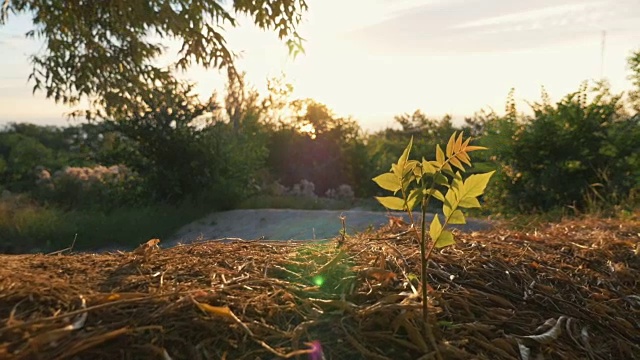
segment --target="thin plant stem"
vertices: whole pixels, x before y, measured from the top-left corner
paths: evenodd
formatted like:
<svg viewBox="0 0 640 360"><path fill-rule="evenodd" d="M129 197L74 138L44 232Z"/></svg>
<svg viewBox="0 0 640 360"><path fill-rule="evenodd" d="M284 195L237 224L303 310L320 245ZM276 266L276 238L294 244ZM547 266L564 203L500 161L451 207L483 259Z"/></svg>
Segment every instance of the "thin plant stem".
<svg viewBox="0 0 640 360"><path fill-rule="evenodd" d="M449 223L463 200L470 197L465 195L463 199L458 199L460 188L451 188L458 181L462 181L461 176L449 165L455 160L454 167L465 170L461 162L471 165L467 152L487 148L467 145L472 138L468 138L463 144L463 133L456 138L456 131L450 138L446 150L447 154L445 160L445 155L440 147L436 145L436 157L435 166L429 165L429 169L424 169L418 174L414 172L416 166L420 167L420 163L412 160L412 166L407 166L413 140L413 136L400 158L397 164L392 164L392 171L372 179L384 188L393 191L395 195L400 189L404 206L400 207L395 203L388 202L378 199L382 204L391 209L406 210L408 214L411 226L420 247L420 260L422 308L425 331L429 340L435 351L436 358L441 360L442 356L439 351L429 319L428 290L428 281L427 277L428 261L437 244L438 240ZM445 197L438 191L438 199L444 202L443 206L444 220L441 225L436 213L433 221L438 220L438 238L429 230L430 243L428 245L426 216L429 206L429 202L434 195L439 176L445 179L443 185L448 187L447 196L451 193L456 197L453 201ZM417 196L421 198L421 214L420 231L418 231L412 210L413 206L409 207L409 186L414 180L418 186L414 191L418 191ZM482 174L484 178L475 178L471 186L481 186L483 191L493 172ZM453 233L446 231L446 247L453 242ZM461 216L464 222L464 214L458 213L456 219L458 224ZM430 189L426 190L427 178L431 178ZM454 176L452 180L442 174L446 171L448 175ZM389 175L395 175L395 179L389 180ZM465 207L473 207L468 202ZM401 182L399 187L397 181ZM465 181L462 186L468 183Z"/></svg>
<svg viewBox="0 0 640 360"><path fill-rule="evenodd" d="M426 254L426 214L429 201L431 197L431 192L435 185L433 181L427 197L422 199L421 208L421 232L419 235L415 226L413 227L417 237L420 237L419 245L420 243L421 261L421 284L422 306L424 328L429 341L434 349L437 359L442 360L442 358L433 333L428 317L428 292L427 269L427 262L428 254ZM410 209L409 214L412 224L414 224L413 218Z"/></svg>

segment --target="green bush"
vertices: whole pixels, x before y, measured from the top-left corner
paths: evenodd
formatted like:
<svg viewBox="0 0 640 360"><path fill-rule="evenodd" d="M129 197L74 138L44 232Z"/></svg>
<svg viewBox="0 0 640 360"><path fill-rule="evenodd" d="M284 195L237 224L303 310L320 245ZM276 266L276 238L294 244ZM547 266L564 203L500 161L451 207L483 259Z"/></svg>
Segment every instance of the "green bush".
<svg viewBox="0 0 640 360"><path fill-rule="evenodd" d="M42 206L22 195L0 200L0 252L18 253L29 252L48 252L66 248L72 244L74 238L76 238L74 249L80 251L107 248L120 248L131 249L143 242L153 238L164 240L181 227L207 214L210 208L195 205L188 202L176 205L161 205L140 207L120 208L107 212L93 209L80 211L79 210L65 211L52 207Z"/></svg>
<svg viewBox="0 0 640 360"><path fill-rule="evenodd" d="M140 99L149 111L129 117L108 121L111 127L125 137L130 144L131 150L122 154L118 160L134 170L143 178L149 198L161 202L178 202L186 198L212 200L221 208L229 207L244 197L251 189L251 184L257 172L263 167L266 151L263 130L255 114L245 113L233 124L221 120L211 111L215 104L203 104L191 91L191 86L179 83L161 88L151 88L145 98Z"/></svg>
<svg viewBox="0 0 640 360"><path fill-rule="evenodd" d="M32 190L35 186L35 170L36 166L55 166L55 160L53 151L36 139L22 134L5 132L0 135L0 158L3 165L0 164L0 182L6 185L11 191L18 192L24 192Z"/></svg>
<svg viewBox="0 0 640 360"><path fill-rule="evenodd" d="M22 124L12 123L0 130L0 182L9 190L13 192L32 192L36 187L36 167L43 167L49 171L54 172L59 170L66 166L82 167L95 165L86 146L80 146L89 142L85 138L86 132L82 130L85 126L72 126L64 128L49 126L40 126L32 124ZM97 143L97 139L90 139Z"/></svg>
<svg viewBox="0 0 640 360"><path fill-rule="evenodd" d="M522 212L544 212L568 206L579 211L589 210L596 200L604 206L614 205L629 197L632 191L640 185L639 160L640 129L637 117L628 116L624 111L620 95L613 95L605 84L599 83L590 90L585 83L577 92L568 95L553 106L544 93L542 102L532 104L534 117L516 116L515 108L511 108L504 117L494 117L487 121L481 144L490 148L490 154L499 165L500 169L493 185L488 192L493 199L498 199L500 208Z"/></svg>
<svg viewBox="0 0 640 360"><path fill-rule="evenodd" d="M135 205L140 199L142 191L142 182L138 175L125 166L114 165L109 167L102 166L88 167L66 167L55 172L52 177L48 170L41 168L37 175L36 183L38 187L32 192L35 198L41 202L51 204L65 210L80 209L109 210L119 207Z"/></svg>

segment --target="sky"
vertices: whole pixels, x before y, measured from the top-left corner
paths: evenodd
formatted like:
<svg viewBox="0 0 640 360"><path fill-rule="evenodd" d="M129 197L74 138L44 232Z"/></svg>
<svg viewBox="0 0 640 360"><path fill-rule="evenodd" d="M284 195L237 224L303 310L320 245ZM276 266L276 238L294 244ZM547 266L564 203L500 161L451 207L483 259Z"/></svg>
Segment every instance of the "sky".
<svg viewBox="0 0 640 360"><path fill-rule="evenodd" d="M554 101L579 88L581 81L607 78L615 92L631 89L626 60L633 50L640 49L640 1L634 0L357 0L307 0L310 7L298 32L305 38L305 54L294 59L275 34L258 30L247 18L240 18L239 27L225 31L229 47L241 55L236 66L247 73L247 79L259 92L266 92L266 79L284 74L294 87L294 97L313 98L327 105L339 116L352 116L364 129L373 130L394 125L393 117L420 109L432 118L448 114L460 119L482 109L494 109L501 114L509 89L514 88L520 111L528 110L526 102L539 100L542 85ZM32 69L28 57L41 49L42 41L25 39L24 33L31 29L30 17L12 17L0 31L0 124L13 121L61 125L68 124L64 116L70 109L45 98L42 93L32 94L32 84L27 79ZM204 100L214 91L223 89L225 77L216 71L194 67L181 76L198 84L196 89ZM158 62L169 61L172 55L168 55Z"/></svg>

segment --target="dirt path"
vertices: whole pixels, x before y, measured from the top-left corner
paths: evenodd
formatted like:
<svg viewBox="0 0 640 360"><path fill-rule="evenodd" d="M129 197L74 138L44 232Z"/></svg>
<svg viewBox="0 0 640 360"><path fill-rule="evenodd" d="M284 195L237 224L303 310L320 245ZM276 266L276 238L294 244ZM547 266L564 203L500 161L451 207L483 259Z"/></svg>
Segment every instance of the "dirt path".
<svg viewBox="0 0 640 360"><path fill-rule="evenodd" d="M365 230L369 227L377 228L388 223L388 213L354 209L341 211L331 210L301 210L279 209L250 209L248 210L236 210L212 213L206 217L183 227L170 239L164 243L172 246L181 243L189 243L199 239L204 240L226 238L239 238L247 240L262 238L266 240L296 240L325 239L332 238L338 235L341 228L340 216L345 215L348 234ZM476 231L490 228L491 224L487 221L474 219L468 219L468 224L456 227L465 231ZM401 213L389 213L394 216L401 216L407 221L408 215ZM429 215L428 220L432 219L433 215Z"/></svg>

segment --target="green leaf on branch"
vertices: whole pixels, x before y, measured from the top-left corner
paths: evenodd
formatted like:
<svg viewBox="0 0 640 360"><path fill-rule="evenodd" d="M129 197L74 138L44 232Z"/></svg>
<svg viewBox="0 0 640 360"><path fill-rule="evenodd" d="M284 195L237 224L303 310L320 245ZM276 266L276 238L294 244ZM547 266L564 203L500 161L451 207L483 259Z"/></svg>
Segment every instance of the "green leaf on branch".
<svg viewBox="0 0 640 360"><path fill-rule="evenodd" d="M407 190L409 186L415 179L415 174L414 176L413 170L417 167L418 163L418 162L414 160L410 160L405 163L403 170L402 168L402 189Z"/></svg>
<svg viewBox="0 0 640 360"><path fill-rule="evenodd" d="M446 186L444 187L449 187L449 183L447 177L439 173L437 175L436 173L434 180L437 185Z"/></svg>
<svg viewBox="0 0 640 360"><path fill-rule="evenodd" d="M419 164L419 162L415 160L409 160L405 162L404 174L405 176L413 171Z"/></svg>
<svg viewBox="0 0 640 360"><path fill-rule="evenodd" d="M386 197L375 197L383 206L391 210L398 210L402 211L405 210L405 203L404 199L396 197L390 196Z"/></svg>
<svg viewBox="0 0 640 360"><path fill-rule="evenodd" d="M451 164L452 165L459 169L463 171L465 171L465 169L461 162L457 158L453 157L449 159L449 161Z"/></svg>
<svg viewBox="0 0 640 360"><path fill-rule="evenodd" d="M445 217L448 217L451 213L457 206L458 201L456 195L456 189L454 188L450 188L447 192L445 196L445 198L443 202L443 210Z"/></svg>
<svg viewBox="0 0 640 360"><path fill-rule="evenodd" d="M451 224L466 224L466 220L461 210L457 210L453 211L448 219L448 223Z"/></svg>
<svg viewBox="0 0 640 360"><path fill-rule="evenodd" d="M431 222L429 234L434 244L435 247L439 248L451 245L455 243L453 235L450 231L444 231L437 214Z"/></svg>
<svg viewBox="0 0 640 360"><path fill-rule="evenodd" d="M408 145L407 146L404 150L397 163L400 169L404 169L406 163L407 163L410 152L412 147L413 141L413 137L411 137L411 138Z"/></svg>
<svg viewBox="0 0 640 360"><path fill-rule="evenodd" d="M496 171L491 171L491 172L480 174L475 174L468 177L464 182L460 191L460 195L459 197L461 200L467 198L474 198L479 196L483 194L486 187L491 177Z"/></svg>
<svg viewBox="0 0 640 360"><path fill-rule="evenodd" d="M454 132L451 136L447 144L446 149L446 156L449 158L453 155L455 143L456 141L456 132Z"/></svg>
<svg viewBox="0 0 640 360"><path fill-rule="evenodd" d="M394 163L394 164L391 165L391 171L398 179L402 178L402 173L403 169L399 165Z"/></svg>
<svg viewBox="0 0 640 360"><path fill-rule="evenodd" d="M440 222L437 214L435 214L433 219L430 225L430 227L429 234L432 240L432 241L437 242L437 241L440 236L442 232L443 228Z"/></svg>
<svg viewBox="0 0 640 360"><path fill-rule="evenodd" d="M422 202L423 198L423 192L419 189L412 189L410 193L407 200L407 211L412 211L418 203Z"/></svg>
<svg viewBox="0 0 640 360"><path fill-rule="evenodd" d="M450 231L442 231L442 232L438 239L435 243L435 247L437 248L441 248L455 244L455 241L453 235Z"/></svg>
<svg viewBox="0 0 640 360"><path fill-rule="evenodd" d="M428 161L423 158L422 161L422 174L423 176L428 175L430 176L435 174L437 171L437 169Z"/></svg>
<svg viewBox="0 0 640 360"><path fill-rule="evenodd" d="M420 179L423 175L423 170L421 166L416 166L412 168L413 172L413 176L417 179Z"/></svg>
<svg viewBox="0 0 640 360"><path fill-rule="evenodd" d="M385 173L374 178L373 177L373 181L377 183L381 188L394 192L394 193L401 189L401 184L397 176L393 173Z"/></svg>
<svg viewBox="0 0 640 360"><path fill-rule="evenodd" d="M430 195L429 194L436 199L442 202L446 201L443 195L440 191L436 189L432 189L431 191L425 190L426 195Z"/></svg>
<svg viewBox="0 0 640 360"><path fill-rule="evenodd" d="M469 198L465 198L461 200L458 204L458 207L465 208L480 208L481 206L477 198L473 197Z"/></svg>
<svg viewBox="0 0 640 360"><path fill-rule="evenodd" d="M482 146L467 146L465 149L466 152L468 152L480 150L487 150L487 148Z"/></svg>
<svg viewBox="0 0 640 360"><path fill-rule="evenodd" d="M477 197L483 194L489 180L494 172L488 172L490 173L472 175L463 182L460 173L456 173L452 181L450 189L448 190L443 203L443 211L445 218L449 219L448 223L456 224L456 221L464 221L464 217L460 218L461 214L456 213L458 207L465 208L479 208L480 204Z"/></svg>
<svg viewBox="0 0 640 360"><path fill-rule="evenodd" d="M445 155L440 146L441 145L436 145L436 161L439 167L441 167L444 165L445 161Z"/></svg>

